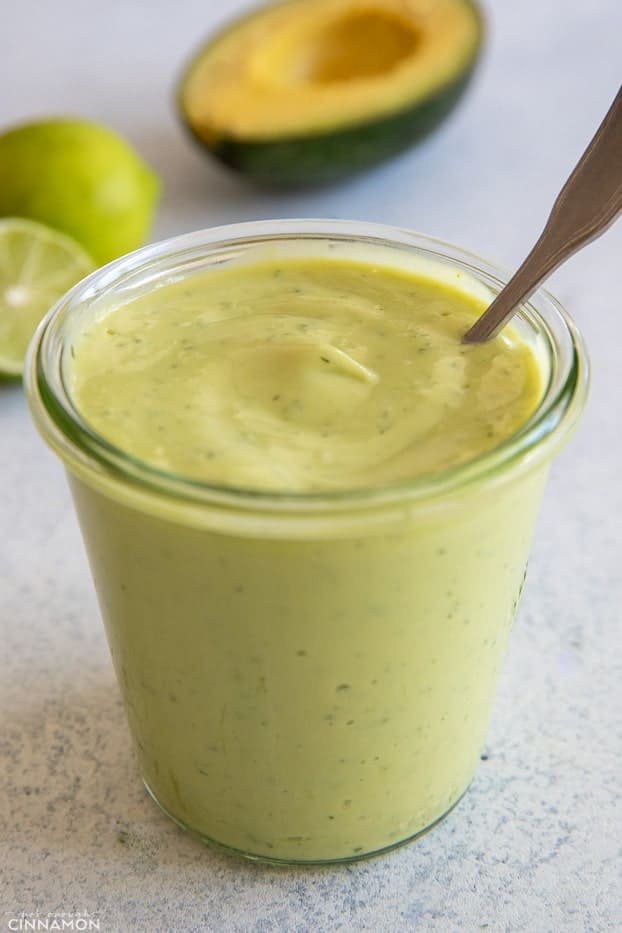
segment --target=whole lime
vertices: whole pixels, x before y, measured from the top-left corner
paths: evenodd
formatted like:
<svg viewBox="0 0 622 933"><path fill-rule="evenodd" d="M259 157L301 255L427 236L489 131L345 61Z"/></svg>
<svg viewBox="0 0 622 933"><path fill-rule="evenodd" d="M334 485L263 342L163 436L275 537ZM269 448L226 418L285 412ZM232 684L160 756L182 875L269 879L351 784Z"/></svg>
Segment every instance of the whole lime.
<svg viewBox="0 0 622 933"><path fill-rule="evenodd" d="M104 263L143 244L151 225L160 187L159 178L127 142L113 131L96 123L79 119L64 118L33 122L11 129L0 136L0 216L16 216L42 222L75 238L98 263Z"/></svg>

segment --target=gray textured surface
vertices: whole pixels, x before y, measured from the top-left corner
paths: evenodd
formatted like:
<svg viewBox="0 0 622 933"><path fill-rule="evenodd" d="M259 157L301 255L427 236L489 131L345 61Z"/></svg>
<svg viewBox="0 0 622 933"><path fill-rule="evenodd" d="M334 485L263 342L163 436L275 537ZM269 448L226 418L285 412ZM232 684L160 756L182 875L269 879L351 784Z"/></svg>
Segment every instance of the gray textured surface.
<svg viewBox="0 0 622 933"><path fill-rule="evenodd" d="M488 740L488 755L469 794L446 822L416 844L364 864L323 870L275 870L245 864L200 847L164 818L141 789L77 530L60 467L34 435L19 386L0 386L0 621L2 629L0 820L0 928L22 912L90 911L104 931L314 931L487 931L538 933L619 930L622 822L620 802L622 674L619 628L622 594L619 378L621 226L557 274L552 286L586 331L594 363L593 395L581 431L554 467L539 525L527 587L511 641ZM79 113L107 121L127 134L164 175L166 191L156 237L222 222L277 216L336 216L395 222L454 240L510 265L518 261L538 230L548 206L616 90L622 53L622 9L619 0L488 2L491 24L487 57L467 102L453 120L419 150L359 180L316 194L272 196L255 193L207 163L179 131L170 107L171 85L180 62L211 25L224 18L225 5L214 0L99 2L25 0L11 6L9 29L0 31L0 124L50 112ZM243 5L229 0L227 12Z"/></svg>

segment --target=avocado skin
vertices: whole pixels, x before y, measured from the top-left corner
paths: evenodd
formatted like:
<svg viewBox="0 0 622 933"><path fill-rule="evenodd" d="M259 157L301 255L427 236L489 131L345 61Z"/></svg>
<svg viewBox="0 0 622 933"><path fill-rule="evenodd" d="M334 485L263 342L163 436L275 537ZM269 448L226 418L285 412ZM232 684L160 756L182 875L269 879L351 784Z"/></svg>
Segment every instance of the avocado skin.
<svg viewBox="0 0 622 933"><path fill-rule="evenodd" d="M472 65L469 71L425 100L411 107L372 122L320 135L265 141L244 141L232 139L222 139L213 147L206 146L212 154L226 166L250 179L260 186L275 189L290 189L330 184L352 176L374 165L399 154L434 130L454 108L467 88L474 70ZM192 134L205 146L206 142L196 134Z"/></svg>

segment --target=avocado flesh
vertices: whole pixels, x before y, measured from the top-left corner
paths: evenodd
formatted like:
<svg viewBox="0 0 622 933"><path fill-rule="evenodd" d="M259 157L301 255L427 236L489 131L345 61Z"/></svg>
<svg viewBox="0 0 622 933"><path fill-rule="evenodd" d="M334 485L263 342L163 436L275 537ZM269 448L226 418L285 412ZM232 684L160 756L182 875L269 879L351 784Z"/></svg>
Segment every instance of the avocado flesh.
<svg viewBox="0 0 622 933"><path fill-rule="evenodd" d="M182 79L179 100L182 118L195 137L223 163L261 183L276 187L290 187L335 181L396 154L424 136L448 114L465 90L477 60L483 35L480 15L470 0L408 0L289 0L260 9L220 34L201 50Z"/></svg>

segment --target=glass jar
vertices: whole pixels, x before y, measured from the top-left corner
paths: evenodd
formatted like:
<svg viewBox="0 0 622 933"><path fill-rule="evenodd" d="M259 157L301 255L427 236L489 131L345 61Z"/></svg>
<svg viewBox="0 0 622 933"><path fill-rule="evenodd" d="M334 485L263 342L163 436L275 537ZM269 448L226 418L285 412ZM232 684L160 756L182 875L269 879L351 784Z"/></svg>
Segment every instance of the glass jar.
<svg viewBox="0 0 622 933"><path fill-rule="evenodd" d="M148 246L93 273L61 299L41 325L29 351L25 377L30 408L39 431L66 467L96 586L114 664L147 790L167 814L198 837L250 858L289 863L347 861L383 851L418 836L444 816L466 791L478 761L508 634L522 587L534 522L549 464L575 425L587 400L588 362L581 336L555 299L541 290L516 314L514 329L532 346L543 375L544 393L533 416L502 444L464 464L412 481L379 488L323 493L274 494L201 482L149 466L98 436L77 410L67 387L72 335L93 316L157 288L223 263L240 264L268 256L342 256L422 272L491 298L507 279L494 266L452 245L403 230L358 222L274 221L211 229Z"/></svg>

